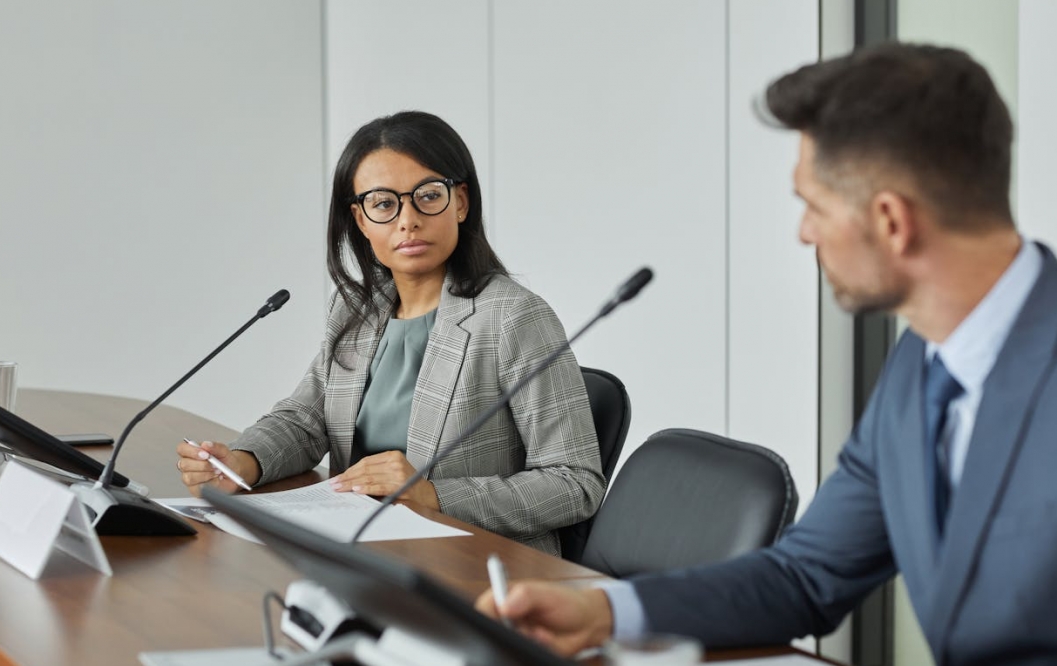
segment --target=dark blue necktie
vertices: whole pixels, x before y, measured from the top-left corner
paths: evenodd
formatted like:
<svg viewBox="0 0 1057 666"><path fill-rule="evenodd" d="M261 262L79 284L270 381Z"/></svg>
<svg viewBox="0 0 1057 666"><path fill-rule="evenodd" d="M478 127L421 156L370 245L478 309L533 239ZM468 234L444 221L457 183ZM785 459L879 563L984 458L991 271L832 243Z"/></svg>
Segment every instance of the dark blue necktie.
<svg viewBox="0 0 1057 666"><path fill-rule="evenodd" d="M947 415L947 409L950 402L963 393L963 388L948 371L939 356L935 354L927 370L925 381L925 408L927 469L931 470L930 479L933 487L935 518L938 533L942 538L950 496L950 462L947 447L942 438Z"/></svg>

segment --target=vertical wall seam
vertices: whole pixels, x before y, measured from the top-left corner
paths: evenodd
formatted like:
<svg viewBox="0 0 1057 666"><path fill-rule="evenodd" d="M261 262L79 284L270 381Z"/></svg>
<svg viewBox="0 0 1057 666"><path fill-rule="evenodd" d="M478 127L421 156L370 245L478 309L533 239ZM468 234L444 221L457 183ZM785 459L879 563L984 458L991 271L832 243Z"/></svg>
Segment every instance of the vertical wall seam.
<svg viewBox="0 0 1057 666"><path fill-rule="evenodd" d="M822 406L823 396L822 384L823 378L822 360L823 348L822 339L824 331L823 326L821 270L819 266L816 270L815 296L816 300L816 409L815 430L816 473L814 490L816 493L821 481L823 446L822 426L823 410ZM816 13L817 27L817 59L821 60L823 56L823 20L822 16L824 0L818 0ZM822 641L821 637L814 637L814 655L822 655Z"/></svg>
<svg viewBox="0 0 1057 666"><path fill-rule="evenodd" d="M725 377L724 434L729 437L731 433L731 338L732 331L731 316L731 195L732 171L730 142L731 122L730 124L731 110L730 73L732 68L731 49L731 11L730 0L725 1L725 53L726 65L724 73L724 94L725 98L724 127L724 148L726 168L726 178L724 200L725 231L724 235L725 253L724 265L725 273L725 336L724 373Z"/></svg>
<svg viewBox="0 0 1057 666"><path fill-rule="evenodd" d="M499 232L499 224L495 217L496 186L495 173L496 152L495 101L496 96L495 81L495 31L494 0L487 0L486 8L487 14L487 38L486 42L487 56L487 99L488 146L487 150L488 158L488 193L487 202L488 218L491 229L491 244L496 245L498 240Z"/></svg>
<svg viewBox="0 0 1057 666"><path fill-rule="evenodd" d="M326 238L327 227L329 212L330 180L328 155L330 131L329 114L329 69L327 27L327 14L328 0L319 0L320 32L320 77L321 123L322 199L323 221L324 225L322 237ZM334 286L328 273L324 270L323 281L323 305L324 311ZM324 250L327 244L324 240Z"/></svg>
<svg viewBox="0 0 1057 666"><path fill-rule="evenodd" d="M823 430L822 426L823 418L823 355L824 351L823 340L823 299L822 288L821 271L819 267L816 271L816 341L817 345L816 364L816 468L815 490L821 485L823 462ZM820 61L823 56L823 23L824 0L818 0L817 9L817 56ZM821 643L817 641L815 646L820 647Z"/></svg>

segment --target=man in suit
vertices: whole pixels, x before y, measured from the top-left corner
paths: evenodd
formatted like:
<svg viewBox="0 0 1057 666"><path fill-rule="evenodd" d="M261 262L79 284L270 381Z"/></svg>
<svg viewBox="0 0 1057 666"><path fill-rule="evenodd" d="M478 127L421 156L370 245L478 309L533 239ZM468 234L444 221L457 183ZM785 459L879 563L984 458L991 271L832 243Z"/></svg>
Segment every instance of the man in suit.
<svg viewBox="0 0 1057 666"><path fill-rule="evenodd" d="M767 89L767 106L778 123L801 134L794 184L805 205L799 240L812 246L840 305L850 312L889 311L904 317L910 326L893 351L865 411L842 450L837 471L825 481L805 515L773 546L721 564L639 577L603 589L577 590L535 583L515 586L499 610L488 593L477 601L481 611L513 619L522 630L567 655L615 636L655 631L692 635L710 646L781 643L803 635L828 633L873 589L900 571L937 664L1057 664L1057 383L1057 262L1048 248L1023 239L1015 229L1008 200L1012 122L986 71L961 51L891 43L809 66L778 79Z"/></svg>

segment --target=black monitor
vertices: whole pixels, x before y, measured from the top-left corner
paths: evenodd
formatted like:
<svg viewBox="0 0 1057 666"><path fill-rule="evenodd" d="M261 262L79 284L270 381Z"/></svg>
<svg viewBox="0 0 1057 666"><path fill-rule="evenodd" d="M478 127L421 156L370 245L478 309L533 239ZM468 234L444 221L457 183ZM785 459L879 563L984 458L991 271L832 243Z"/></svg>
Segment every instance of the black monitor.
<svg viewBox="0 0 1057 666"><path fill-rule="evenodd" d="M574 664L519 633L480 613L469 603L426 575L405 564L385 558L356 545L336 541L251 506L244 501L208 486L203 488L203 497L243 525L307 578L321 585L355 611L360 618L377 627L396 627L462 655L471 666L570 666Z"/></svg>
<svg viewBox="0 0 1057 666"><path fill-rule="evenodd" d="M94 459L9 411L0 407L0 446L5 446L21 457L49 465L65 472L88 479L98 480L105 464ZM111 485L119 487L127 487L130 479L115 473Z"/></svg>

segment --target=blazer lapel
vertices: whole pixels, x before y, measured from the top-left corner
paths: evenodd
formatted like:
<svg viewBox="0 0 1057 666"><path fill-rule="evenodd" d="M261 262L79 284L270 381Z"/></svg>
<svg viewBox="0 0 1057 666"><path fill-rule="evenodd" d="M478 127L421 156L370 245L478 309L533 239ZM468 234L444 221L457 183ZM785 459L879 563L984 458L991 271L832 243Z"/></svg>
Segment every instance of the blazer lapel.
<svg viewBox="0 0 1057 666"><path fill-rule="evenodd" d="M356 420L368 378L370 365L379 344L384 327L392 312L394 291L391 283L379 289L373 300L380 313L380 319L366 321L357 333L346 335L335 348L335 361L332 365L327 385L327 414L328 433L339 456L336 461L333 452L330 465L331 471L343 471L353 463L353 444Z"/></svg>
<svg viewBox="0 0 1057 666"><path fill-rule="evenodd" d="M470 335L460 324L475 311L474 299L455 296L450 293L451 279L449 274L445 280L434 326L430 334L416 386L411 409L406 455L410 464L419 469L428 462L438 448L445 423L449 415L455 389L467 351Z"/></svg>
<svg viewBox="0 0 1057 666"><path fill-rule="evenodd" d="M1052 371L1057 323L1057 262L1049 251L1043 247L1043 264L1040 276L1016 321L985 383L959 487L968 490L955 492L951 503L933 610L924 628L930 644L941 647L967 590L971 571L988 534L990 523L1004 493L1009 471L1018 454L1035 409L1041 384Z"/></svg>
<svg viewBox="0 0 1057 666"><path fill-rule="evenodd" d="M901 390L889 392L896 401L893 412L903 416L893 426L891 441L901 448L896 455L896 473L892 476L899 489L897 494L901 507L897 524L907 532L907 542L916 546L900 553L901 557L913 557L913 562L901 562L901 567L908 576L915 575L927 580L934 574L937 554L937 534L931 512L924 509L932 506L932 485L928 476L931 472L925 463L929 454L926 450L922 382L924 363L925 344L921 338L908 331L907 348L904 353L909 359L903 379L905 383Z"/></svg>

